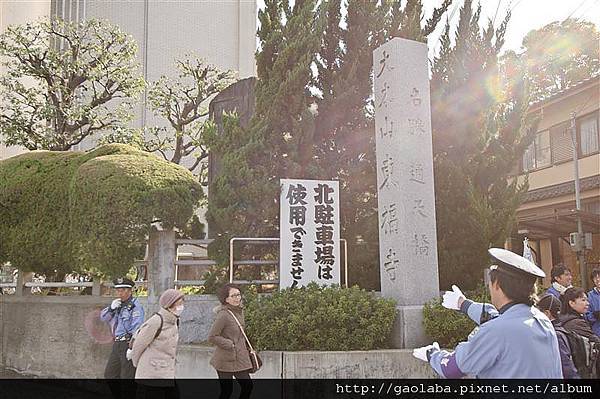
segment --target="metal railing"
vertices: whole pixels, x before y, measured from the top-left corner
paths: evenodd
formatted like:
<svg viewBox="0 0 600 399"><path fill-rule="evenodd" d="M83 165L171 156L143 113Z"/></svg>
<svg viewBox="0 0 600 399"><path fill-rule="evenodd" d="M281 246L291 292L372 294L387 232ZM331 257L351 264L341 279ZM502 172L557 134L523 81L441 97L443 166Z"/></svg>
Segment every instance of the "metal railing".
<svg viewBox="0 0 600 399"><path fill-rule="evenodd" d="M210 259L185 259L180 260L178 258L175 262L175 277L174 284L176 287L195 286L201 286L205 284L206 280L179 280L178 277L179 266L197 266L208 267L216 265L216 262ZM178 245L191 245L206 249L213 239L176 239L175 243L176 245L176 251Z"/></svg>
<svg viewBox="0 0 600 399"><path fill-rule="evenodd" d="M0 282L0 289L6 288L15 290L16 295L21 295L24 288L30 289L33 288L92 288L92 295L100 295L103 287L113 288L114 284L109 281L102 281L98 282L90 281L56 282L34 281L25 281L27 277L20 271L13 278L13 282ZM175 265L174 285L179 287L188 286L200 286L205 284L205 280L178 280L178 266L201 266L203 267L216 265L215 261L208 259L175 259ZM134 265L137 270L137 275L135 281L136 286L147 286L148 282L146 277L149 260L135 260ZM179 245L190 245L199 247L205 249L214 240L210 239L176 239L175 244L176 252Z"/></svg>
<svg viewBox="0 0 600 399"><path fill-rule="evenodd" d="M245 244L264 245L275 244L275 243L279 244L281 238L258 237L260 238L238 237L230 238L229 249L230 258L229 265L229 282L241 285L247 285L254 284L258 285L263 284L280 284L280 279L272 280L234 280L234 266L245 265L253 265L257 266L268 265L277 265L277 273L279 277L281 274L281 267L278 255L276 260L235 260L234 247L235 242L245 242ZM344 257L344 286L348 288L348 262L347 239L340 239L340 241L343 245Z"/></svg>

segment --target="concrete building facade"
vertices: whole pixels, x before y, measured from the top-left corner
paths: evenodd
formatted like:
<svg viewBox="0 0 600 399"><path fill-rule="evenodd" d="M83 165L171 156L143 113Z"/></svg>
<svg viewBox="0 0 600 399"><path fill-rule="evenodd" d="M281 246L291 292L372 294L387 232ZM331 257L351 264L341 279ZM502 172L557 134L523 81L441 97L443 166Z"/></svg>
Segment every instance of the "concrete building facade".
<svg viewBox="0 0 600 399"><path fill-rule="evenodd" d="M57 16L69 21L80 21L91 18L106 19L134 38L138 45L138 60L145 79L150 82L157 80L162 75L169 76L175 74L174 61L189 53L221 68L236 71L239 78L255 76L256 24L256 0L121 0L0 0L0 29L4 30L7 25L25 23L46 16ZM153 126L160 123L145 106L145 93L135 112L134 127ZM24 150L1 147L0 159L14 155ZM76 149L87 150L95 145L95 140L85 140Z"/></svg>
<svg viewBox="0 0 600 399"><path fill-rule="evenodd" d="M22 24L28 23L47 16L50 14L51 4L51 0L0 0L0 33L4 32L7 27L11 25ZM26 151L26 149L15 146L5 146L0 138L0 160L13 156ZM3 67L0 65L0 76L4 73Z"/></svg>

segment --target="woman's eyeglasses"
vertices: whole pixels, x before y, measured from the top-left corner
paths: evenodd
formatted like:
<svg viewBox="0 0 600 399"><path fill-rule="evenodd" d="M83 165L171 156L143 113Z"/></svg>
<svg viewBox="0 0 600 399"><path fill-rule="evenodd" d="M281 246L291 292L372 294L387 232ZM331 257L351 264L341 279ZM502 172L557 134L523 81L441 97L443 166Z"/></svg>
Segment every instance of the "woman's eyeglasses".
<svg viewBox="0 0 600 399"><path fill-rule="evenodd" d="M240 297L242 296L241 293L236 293L229 296L230 297Z"/></svg>

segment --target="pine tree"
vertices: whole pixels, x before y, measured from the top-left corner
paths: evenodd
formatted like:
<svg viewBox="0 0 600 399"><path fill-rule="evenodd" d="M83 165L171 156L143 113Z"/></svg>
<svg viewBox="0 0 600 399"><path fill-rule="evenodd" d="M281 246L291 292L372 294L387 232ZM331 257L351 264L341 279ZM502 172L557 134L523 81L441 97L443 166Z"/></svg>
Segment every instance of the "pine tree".
<svg viewBox="0 0 600 399"><path fill-rule="evenodd" d="M422 14L421 2L412 0L403 9L399 2L350 0L345 5L339 0L317 1L296 1L291 8L288 1L265 1L265 9L259 12L260 28L258 33L260 46L257 56L256 112L247 131L240 135L239 128L225 129L222 139L229 153L222 163L232 165L218 176L210 190L208 219L212 229L223 233L212 246L211 251L223 265L228 258L228 239L233 236L268 237L278 236L279 178L339 179L340 187L342 236L348 238L351 280L369 288L377 288L379 279L376 169L374 123L372 111L372 51L394 35L425 41L451 2L447 0L421 28ZM342 18L342 7L346 7L346 18Z"/></svg>
<svg viewBox="0 0 600 399"><path fill-rule="evenodd" d="M432 66L432 118L434 145L434 162L440 281L443 288L455 283L467 289L473 288L481 279L487 249L492 246L502 246L512 231L516 210L527 190L527 184L520 184L510 177L521 155L532 139L530 124L525 118L528 101L527 88L523 85L503 87L498 66L498 54L504 42L504 36L510 17L509 13L496 29L491 20L483 30L479 27L481 5L472 10L472 1L467 0L462 8L454 43L450 38L450 30L448 23L441 38L441 49Z"/></svg>
<svg viewBox="0 0 600 399"><path fill-rule="evenodd" d="M301 151L312 141L310 127L313 117L309 109L310 96L308 89L311 79L310 65L318 48L320 35L316 24L315 1L296 1L292 8L287 1L269 0L265 2L265 9L259 12L260 27L258 35L261 48L256 56L258 80L255 88L256 98L255 114L246 129L241 129L233 117L227 118L222 135L213 138L211 144L220 153L224 154L220 173L211 186L207 218L212 229L220 234L210 248L211 255L222 265L228 264L229 250L229 239L236 236L255 237L278 237L279 189L279 179L283 177L296 178L303 176L300 160L305 156Z"/></svg>
<svg viewBox="0 0 600 399"><path fill-rule="evenodd" d="M319 112L316 119L315 138L315 152L322 178L339 179L340 185L342 236L348 239L349 253L350 282L359 283L365 288L374 289L379 287L377 189L376 180L375 131L372 109L372 51L383 43L396 36L414 40L425 41L449 6L451 1L445 1L443 5L434 10L429 20L423 21L421 1L409 0L403 9L400 2L386 2L351 0L347 5L346 28L340 28L339 16L329 11L322 48L317 57L318 73L315 85L323 92L322 97L316 100ZM339 38L336 42L327 37Z"/></svg>

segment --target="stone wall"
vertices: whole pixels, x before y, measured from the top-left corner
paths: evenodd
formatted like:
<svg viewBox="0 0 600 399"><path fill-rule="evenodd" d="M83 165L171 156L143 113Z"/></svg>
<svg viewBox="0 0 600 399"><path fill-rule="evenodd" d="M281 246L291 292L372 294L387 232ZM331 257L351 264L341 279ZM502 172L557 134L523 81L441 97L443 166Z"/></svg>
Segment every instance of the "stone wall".
<svg viewBox="0 0 600 399"><path fill-rule="evenodd" d="M0 366L39 376L70 378L102 378L104 369L111 347L110 332L106 324L98 320L99 310L110 303L110 297L74 296L64 297L0 295L0 342L2 350ZM435 376L428 365L412 357L411 350L379 350L375 351L336 352L288 352L270 351L260 352L265 366L253 377L258 378L430 378ZM219 303L214 296L186 296L186 309L182 317L177 363L177 378L216 378L216 373L209 363L213 349L204 345L210 327L214 319L213 308ZM146 300L142 297L142 304L146 307Z"/></svg>

